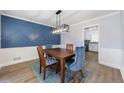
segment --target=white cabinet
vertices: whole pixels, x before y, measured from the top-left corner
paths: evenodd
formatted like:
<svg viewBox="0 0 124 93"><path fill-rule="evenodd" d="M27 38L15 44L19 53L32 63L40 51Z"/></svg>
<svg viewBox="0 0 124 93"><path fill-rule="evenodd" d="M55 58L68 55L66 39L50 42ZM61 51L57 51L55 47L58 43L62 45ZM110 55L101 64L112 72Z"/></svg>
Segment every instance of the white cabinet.
<svg viewBox="0 0 124 93"><path fill-rule="evenodd" d="M89 51L99 52L98 51L98 43L96 42L90 42L89 45Z"/></svg>

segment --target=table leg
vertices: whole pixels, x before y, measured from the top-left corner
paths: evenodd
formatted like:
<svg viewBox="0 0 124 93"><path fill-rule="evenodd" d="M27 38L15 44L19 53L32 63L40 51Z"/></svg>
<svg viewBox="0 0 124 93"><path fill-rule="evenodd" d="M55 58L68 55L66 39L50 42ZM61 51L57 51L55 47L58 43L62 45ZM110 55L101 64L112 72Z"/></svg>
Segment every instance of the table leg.
<svg viewBox="0 0 124 93"><path fill-rule="evenodd" d="M60 60L61 72L61 83L64 83L65 77L65 60L63 59Z"/></svg>

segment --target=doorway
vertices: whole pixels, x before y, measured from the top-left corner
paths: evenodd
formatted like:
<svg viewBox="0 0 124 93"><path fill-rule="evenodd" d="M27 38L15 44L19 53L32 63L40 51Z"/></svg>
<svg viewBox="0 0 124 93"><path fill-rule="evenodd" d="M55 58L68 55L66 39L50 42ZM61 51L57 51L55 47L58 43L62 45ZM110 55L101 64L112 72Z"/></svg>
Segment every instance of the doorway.
<svg viewBox="0 0 124 93"><path fill-rule="evenodd" d="M84 39L85 53L85 57L88 61L88 59L91 60L92 58L93 61L98 63L98 58L99 54L98 56L99 52L99 25L93 25L91 26L87 26L83 28L84 32Z"/></svg>

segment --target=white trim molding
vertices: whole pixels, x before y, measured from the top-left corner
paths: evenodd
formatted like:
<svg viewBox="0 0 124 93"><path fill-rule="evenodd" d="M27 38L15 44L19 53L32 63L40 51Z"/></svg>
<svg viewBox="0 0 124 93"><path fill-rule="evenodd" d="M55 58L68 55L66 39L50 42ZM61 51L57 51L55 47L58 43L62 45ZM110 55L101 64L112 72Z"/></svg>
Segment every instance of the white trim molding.
<svg viewBox="0 0 124 93"><path fill-rule="evenodd" d="M107 17L121 13L119 12L121 11L117 11L112 13L111 13L101 16L93 18L86 20L76 23L69 25L71 26L81 24L93 21L101 19Z"/></svg>
<svg viewBox="0 0 124 93"><path fill-rule="evenodd" d="M54 26L43 23L34 21L29 19L19 17L7 14L6 14L2 12L1 11L1 15L10 17L15 18L21 20L28 21L29 22L38 24L51 27L55 27Z"/></svg>
<svg viewBox="0 0 124 93"><path fill-rule="evenodd" d="M105 65L118 69L122 68L120 67L121 65L120 66L121 62L121 55L122 57L121 51L122 53L121 49L117 49L107 48L100 48L99 51L99 63Z"/></svg>

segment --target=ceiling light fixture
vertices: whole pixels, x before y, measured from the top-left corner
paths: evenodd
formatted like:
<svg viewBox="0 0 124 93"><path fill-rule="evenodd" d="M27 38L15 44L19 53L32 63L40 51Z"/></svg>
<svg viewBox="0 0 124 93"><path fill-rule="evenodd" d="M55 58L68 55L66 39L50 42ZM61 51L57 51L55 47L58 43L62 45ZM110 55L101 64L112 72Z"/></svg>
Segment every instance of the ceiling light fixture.
<svg viewBox="0 0 124 93"><path fill-rule="evenodd" d="M53 32L51 33L56 34L60 34L62 32L69 32L69 25L65 24L62 24L61 26L61 12L63 11L59 10L56 12L56 26L57 27L53 28Z"/></svg>

